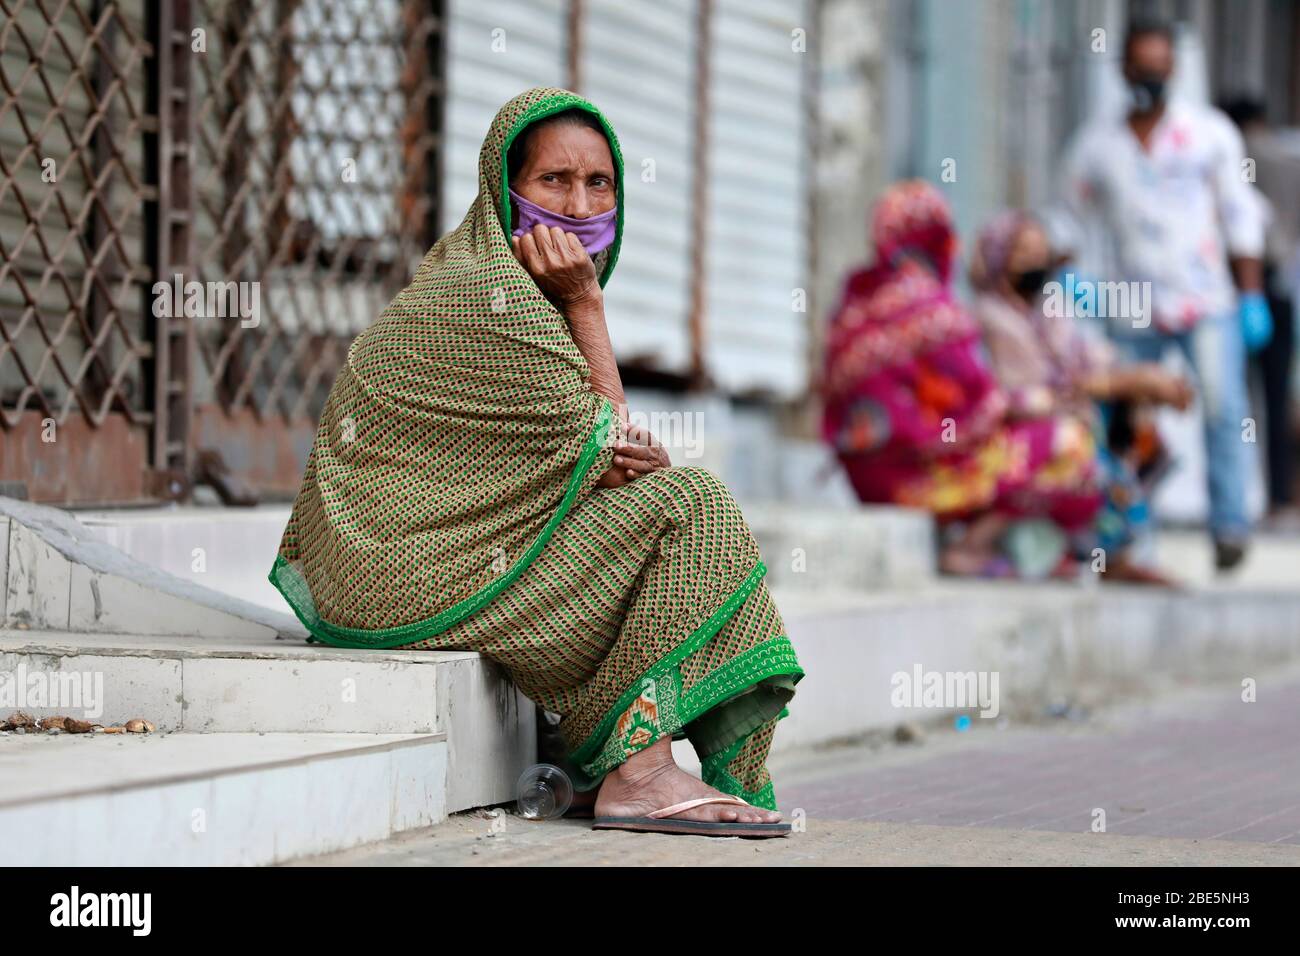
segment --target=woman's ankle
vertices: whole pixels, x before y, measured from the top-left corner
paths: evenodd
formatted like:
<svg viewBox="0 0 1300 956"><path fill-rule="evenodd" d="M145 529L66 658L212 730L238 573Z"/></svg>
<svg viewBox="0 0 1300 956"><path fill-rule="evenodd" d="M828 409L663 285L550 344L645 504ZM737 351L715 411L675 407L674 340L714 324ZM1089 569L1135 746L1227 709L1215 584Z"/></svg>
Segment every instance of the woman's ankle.
<svg viewBox="0 0 1300 956"><path fill-rule="evenodd" d="M665 735L653 744L626 758L624 762L610 772L608 776L620 782L638 782L676 768L671 749L671 736Z"/></svg>

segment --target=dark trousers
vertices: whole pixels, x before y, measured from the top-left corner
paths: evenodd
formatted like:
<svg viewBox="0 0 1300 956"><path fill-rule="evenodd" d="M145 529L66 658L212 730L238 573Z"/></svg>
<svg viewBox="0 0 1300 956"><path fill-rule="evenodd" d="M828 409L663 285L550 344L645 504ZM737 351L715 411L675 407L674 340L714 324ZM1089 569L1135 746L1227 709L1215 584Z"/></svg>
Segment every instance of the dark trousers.
<svg viewBox="0 0 1300 956"><path fill-rule="evenodd" d="M1294 499L1294 457L1296 452L1291 407L1291 384L1295 342L1295 325L1292 300L1269 294L1269 305L1273 317L1274 331L1272 339L1264 349L1252 357L1251 364L1258 367L1263 387L1266 420L1265 435L1268 475L1268 494L1270 509L1290 505ZM1266 277L1266 288L1272 288L1271 274Z"/></svg>

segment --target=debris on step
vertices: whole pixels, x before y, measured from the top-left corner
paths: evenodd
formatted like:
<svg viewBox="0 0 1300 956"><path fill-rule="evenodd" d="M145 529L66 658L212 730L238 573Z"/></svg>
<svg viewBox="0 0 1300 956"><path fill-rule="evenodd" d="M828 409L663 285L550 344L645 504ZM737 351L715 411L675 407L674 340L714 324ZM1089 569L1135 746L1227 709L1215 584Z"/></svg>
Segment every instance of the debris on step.
<svg viewBox="0 0 1300 956"><path fill-rule="evenodd" d="M138 734L149 734L156 732L156 724L145 718L133 718L120 725L107 726L63 715L52 715L39 720L22 711L17 711L7 717L0 718L0 734L22 734L43 732L47 735L100 733L114 735L127 733Z"/></svg>
<svg viewBox="0 0 1300 956"><path fill-rule="evenodd" d="M17 711L0 722L0 730L23 730L36 725L36 720L31 716L21 711Z"/></svg>

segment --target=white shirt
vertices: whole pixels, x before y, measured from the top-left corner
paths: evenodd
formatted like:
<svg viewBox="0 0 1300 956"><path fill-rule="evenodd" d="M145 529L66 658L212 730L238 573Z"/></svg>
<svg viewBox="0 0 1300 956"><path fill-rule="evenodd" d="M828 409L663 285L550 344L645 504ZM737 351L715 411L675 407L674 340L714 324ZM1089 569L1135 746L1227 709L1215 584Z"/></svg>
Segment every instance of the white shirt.
<svg viewBox="0 0 1300 956"><path fill-rule="evenodd" d="M1124 116L1092 122L1078 133L1066 153L1066 205L1080 222L1095 221L1106 248L1102 254L1110 275L1094 276L1097 280L1150 282L1151 318L1158 329L1184 331L1205 316L1234 309L1237 296L1229 264L1229 257L1260 258L1264 251L1265 217L1260 198L1247 178L1241 135L1225 114L1210 108L1175 101L1168 103L1144 150Z"/></svg>

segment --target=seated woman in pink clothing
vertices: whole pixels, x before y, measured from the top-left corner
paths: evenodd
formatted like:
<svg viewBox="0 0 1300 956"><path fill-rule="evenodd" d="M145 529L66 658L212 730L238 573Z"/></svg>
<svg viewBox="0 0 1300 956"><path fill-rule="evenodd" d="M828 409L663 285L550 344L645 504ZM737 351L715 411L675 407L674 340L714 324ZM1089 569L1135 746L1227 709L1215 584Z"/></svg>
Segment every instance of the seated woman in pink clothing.
<svg viewBox="0 0 1300 956"><path fill-rule="evenodd" d="M939 563L944 571L961 574L1001 574L1009 570L1000 553L1003 535L1018 518L1048 519L1068 532L1089 526L1101 503L1094 443L1088 428L1076 419L1009 421L1007 399L982 355L979 326L953 296L950 284L958 244L947 204L936 188L920 180L897 183L886 191L875 208L871 226L875 263L849 276L829 331L825 377L823 435L836 452L861 500L919 507L932 512L948 530Z"/></svg>
<svg viewBox="0 0 1300 956"><path fill-rule="evenodd" d="M1048 274L1056 263L1045 228L1027 212L1007 211L994 218L977 237L970 267L970 282L976 293L973 311L980 326L991 366L1008 398L1008 419L1022 423L1075 417L1097 436L1107 498L1096 525L1096 542L1109 557L1103 568L1108 579L1157 584L1170 582L1129 558L1130 547L1145 510L1144 492L1137 477L1147 453L1143 436L1154 436L1153 428L1137 418L1137 403L1187 407L1193 395L1189 382L1154 363L1123 363L1100 333L1089 335L1072 317L1051 315L1043 291ZM1115 434L1120 426L1136 434L1138 440L1107 446L1107 430ZM1105 403L1111 429L1104 429L1098 403Z"/></svg>

